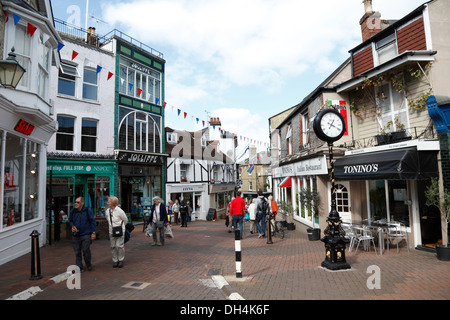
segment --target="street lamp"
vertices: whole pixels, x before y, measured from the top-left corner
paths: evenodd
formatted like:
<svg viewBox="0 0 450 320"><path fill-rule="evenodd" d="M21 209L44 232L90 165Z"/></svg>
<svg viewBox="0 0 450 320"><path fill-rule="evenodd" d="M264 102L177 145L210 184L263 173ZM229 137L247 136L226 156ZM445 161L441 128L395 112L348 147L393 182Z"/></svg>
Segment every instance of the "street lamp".
<svg viewBox="0 0 450 320"><path fill-rule="evenodd" d="M5 60L0 60L0 82L3 87L12 88L16 88L23 75L26 71L19 63L16 59L15 50L13 46L11 50L12 51L8 54L8 58Z"/></svg>

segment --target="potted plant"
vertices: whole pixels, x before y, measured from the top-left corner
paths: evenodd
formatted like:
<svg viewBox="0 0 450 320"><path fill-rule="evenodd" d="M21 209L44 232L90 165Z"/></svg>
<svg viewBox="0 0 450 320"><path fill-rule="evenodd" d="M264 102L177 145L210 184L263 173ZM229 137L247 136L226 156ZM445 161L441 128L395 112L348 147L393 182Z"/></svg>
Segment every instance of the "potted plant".
<svg viewBox="0 0 450 320"><path fill-rule="evenodd" d="M437 179L431 179L431 185L427 187L425 191L426 203L429 206L434 205L440 209L441 213L442 244L443 245L438 244L436 247L437 259L444 261L450 261L450 250L448 234L448 226L450 218L450 191L446 190L442 193L439 192L439 184Z"/></svg>
<svg viewBox="0 0 450 320"><path fill-rule="evenodd" d="M404 124L400 122L399 116L396 116L394 120L395 126L396 131L392 132L391 133L392 138L392 142L396 142L403 141L407 139L407 136Z"/></svg>
<svg viewBox="0 0 450 320"><path fill-rule="evenodd" d="M315 217L318 216L320 202L320 198L319 193L315 190L311 190L308 188L301 188L299 193L300 195L300 203L302 207L306 208L307 212L311 214L313 226L311 228L307 228L308 239L311 241L315 241L320 239L320 228L315 228Z"/></svg>
<svg viewBox="0 0 450 320"><path fill-rule="evenodd" d="M282 201L279 207L280 211L286 215L286 225L285 225L289 230L293 230L294 223L293 222L293 217L292 212L293 214L293 208L291 204L287 202L283 201Z"/></svg>

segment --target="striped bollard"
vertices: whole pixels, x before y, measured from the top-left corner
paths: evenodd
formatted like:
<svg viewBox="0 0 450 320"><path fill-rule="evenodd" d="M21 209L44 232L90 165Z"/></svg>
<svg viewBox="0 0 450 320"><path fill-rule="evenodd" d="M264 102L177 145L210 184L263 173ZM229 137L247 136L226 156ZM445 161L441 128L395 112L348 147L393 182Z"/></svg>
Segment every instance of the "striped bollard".
<svg viewBox="0 0 450 320"><path fill-rule="evenodd" d="M235 246L236 266L236 278L242 278L241 263L241 241L240 230L238 229L236 230L235 231Z"/></svg>

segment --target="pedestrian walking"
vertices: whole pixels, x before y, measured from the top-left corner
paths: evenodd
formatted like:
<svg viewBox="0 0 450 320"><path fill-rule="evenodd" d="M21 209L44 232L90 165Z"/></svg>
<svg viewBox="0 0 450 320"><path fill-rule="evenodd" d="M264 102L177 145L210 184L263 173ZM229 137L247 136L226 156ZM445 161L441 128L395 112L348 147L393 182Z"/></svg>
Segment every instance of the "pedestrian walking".
<svg viewBox="0 0 450 320"><path fill-rule="evenodd" d="M256 216L255 221L259 234L259 238L263 238L266 236L265 232L266 226L265 228L266 222L266 216L269 212L269 204L267 199L263 196L261 191L258 191L258 196L256 200Z"/></svg>
<svg viewBox="0 0 450 320"><path fill-rule="evenodd" d="M226 224L225 224L228 229L228 232L231 233L233 229L232 217L231 217L230 213L231 203L235 198L236 197L232 197L231 201L228 203L226 213Z"/></svg>
<svg viewBox="0 0 450 320"><path fill-rule="evenodd" d="M82 273L84 271L83 264L83 257L87 270L92 271L92 266L91 259L92 261L90 246L92 242L96 237L95 233L96 223L94 215L91 209L84 206L85 202L84 197L77 197L74 206L69 215L69 221L72 233L72 244L75 255L76 263Z"/></svg>
<svg viewBox="0 0 450 320"><path fill-rule="evenodd" d="M255 233L255 235L258 231L255 222L256 212L255 214L256 208L256 199L253 199L251 204L249 205L248 209L250 221L250 232L251 234Z"/></svg>
<svg viewBox="0 0 450 320"><path fill-rule="evenodd" d="M152 234L154 242L153 241L152 246L163 246L165 238L165 227L168 223L167 213L165 204L163 203L161 198L156 195L153 199L153 204L151 209L151 213L149 219L152 229ZM159 230L159 243L157 240L157 230Z"/></svg>
<svg viewBox="0 0 450 320"><path fill-rule="evenodd" d="M236 198L231 202L230 213L232 217L233 227L236 232L237 228L237 224L239 224L240 233L241 235L241 239L243 239L243 226L245 211L245 201L241 196L241 192L239 191L238 190Z"/></svg>
<svg viewBox="0 0 450 320"><path fill-rule="evenodd" d="M279 209L277 203L274 201L272 196L269 196L268 199L270 205L269 208L270 212L272 216L271 220L271 224L272 232L275 230L275 226L276 216Z"/></svg>
<svg viewBox="0 0 450 320"><path fill-rule="evenodd" d="M183 200L180 205L180 209L181 223L181 227L187 227L187 221L189 212L189 208L185 203Z"/></svg>
<svg viewBox="0 0 450 320"><path fill-rule="evenodd" d="M125 227L128 222L128 219L125 213L118 205L119 201L117 197L113 196L109 196L107 203L108 208L109 207L107 218L109 225L109 235L112 258L114 268L122 268L123 266L125 254ZM122 231L121 234L117 235L113 232L113 228L121 228Z"/></svg>
<svg viewBox="0 0 450 320"><path fill-rule="evenodd" d="M171 225L174 219L173 214L173 202L174 201L170 200L168 202L167 208L166 206L168 216L169 218L169 222Z"/></svg>
<svg viewBox="0 0 450 320"><path fill-rule="evenodd" d="M172 209L174 216L174 222L177 226L178 225L179 219L180 209L180 205L178 199L176 199L174 205L173 203Z"/></svg>

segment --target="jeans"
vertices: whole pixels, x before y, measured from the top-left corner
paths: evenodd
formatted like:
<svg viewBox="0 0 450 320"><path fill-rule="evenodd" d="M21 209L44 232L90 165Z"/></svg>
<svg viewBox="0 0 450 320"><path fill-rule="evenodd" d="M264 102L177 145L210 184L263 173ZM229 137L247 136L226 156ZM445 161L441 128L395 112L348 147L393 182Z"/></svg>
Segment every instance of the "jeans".
<svg viewBox="0 0 450 320"><path fill-rule="evenodd" d="M237 224L239 223L240 234L242 238L243 234L243 225L244 215L233 215L232 217L232 221L235 232L237 229Z"/></svg>
<svg viewBox="0 0 450 320"><path fill-rule="evenodd" d="M91 266L91 253L90 248L91 240L91 236L89 233L88 235L78 236L73 236L72 239L72 243L75 254L76 262L76 264L82 271L83 267L82 259L84 255L84 260L86 264L87 267Z"/></svg>
<svg viewBox="0 0 450 320"><path fill-rule="evenodd" d="M158 228L160 232L160 243L163 244L164 244L165 231L164 228L164 222L162 221L157 221L156 223L152 222L152 229L153 239L156 244L157 242L157 234L156 232Z"/></svg>
<svg viewBox="0 0 450 320"><path fill-rule="evenodd" d="M266 214L262 212L258 212L256 215L256 217L255 221L258 232L262 235L265 236L266 222Z"/></svg>

